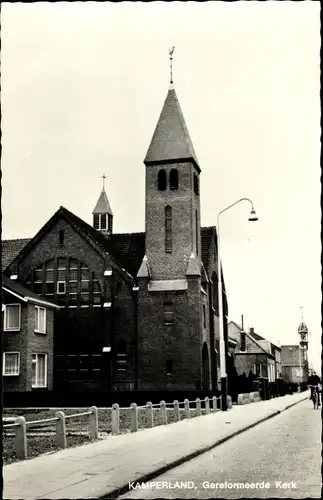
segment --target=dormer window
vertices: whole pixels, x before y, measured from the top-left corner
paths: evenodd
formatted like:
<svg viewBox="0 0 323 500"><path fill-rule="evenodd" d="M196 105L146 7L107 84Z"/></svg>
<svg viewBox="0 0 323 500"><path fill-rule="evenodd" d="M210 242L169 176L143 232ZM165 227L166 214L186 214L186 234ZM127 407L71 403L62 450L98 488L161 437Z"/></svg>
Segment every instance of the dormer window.
<svg viewBox="0 0 323 500"><path fill-rule="evenodd" d="M170 174L170 189L173 190L177 190L178 188L178 173L177 169L171 169Z"/></svg>
<svg viewBox="0 0 323 500"><path fill-rule="evenodd" d="M158 190L163 191L167 190L166 189L166 172L163 168L162 170L159 170L158 175Z"/></svg>

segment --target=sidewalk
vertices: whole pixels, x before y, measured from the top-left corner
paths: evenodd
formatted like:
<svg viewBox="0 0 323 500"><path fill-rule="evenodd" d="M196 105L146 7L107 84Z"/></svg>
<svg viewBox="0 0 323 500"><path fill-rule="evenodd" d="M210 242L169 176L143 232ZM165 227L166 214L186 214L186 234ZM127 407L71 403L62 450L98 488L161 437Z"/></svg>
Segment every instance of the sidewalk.
<svg viewBox="0 0 323 500"><path fill-rule="evenodd" d="M111 436L94 443L64 450L8 465L3 468L4 486L3 498L8 499L22 499L29 500L41 498L61 499L72 498L95 498L109 496L113 498L128 490L128 483L134 481L142 481L151 479L171 468L219 444L253 426L308 398L309 392L305 392L241 406L235 406L227 412L218 412L168 425L118 436Z"/></svg>

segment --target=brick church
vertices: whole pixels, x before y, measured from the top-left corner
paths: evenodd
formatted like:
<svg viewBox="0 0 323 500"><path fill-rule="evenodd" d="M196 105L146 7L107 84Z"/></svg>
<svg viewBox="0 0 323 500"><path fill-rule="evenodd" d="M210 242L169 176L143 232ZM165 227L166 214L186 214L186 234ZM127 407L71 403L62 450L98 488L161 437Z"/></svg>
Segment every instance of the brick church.
<svg viewBox="0 0 323 500"><path fill-rule="evenodd" d="M201 169L190 138L175 90L171 84L144 161L146 178L145 209L145 233L113 234L113 213L104 187L93 211L93 225L89 225L64 207L60 207L31 240L6 240L2 242L2 266L6 279L48 304L55 304L53 335L42 341L42 351L51 361L46 364L54 388L94 390L214 390L219 389L219 320L217 282L217 239L215 227L201 227L200 200L200 181ZM227 302L224 290L225 339L227 344ZM10 331L4 333L4 350L10 349ZM24 361L27 373L32 361L28 359ZM20 364L24 356L20 352ZM20 334L24 334L22 324Z"/></svg>

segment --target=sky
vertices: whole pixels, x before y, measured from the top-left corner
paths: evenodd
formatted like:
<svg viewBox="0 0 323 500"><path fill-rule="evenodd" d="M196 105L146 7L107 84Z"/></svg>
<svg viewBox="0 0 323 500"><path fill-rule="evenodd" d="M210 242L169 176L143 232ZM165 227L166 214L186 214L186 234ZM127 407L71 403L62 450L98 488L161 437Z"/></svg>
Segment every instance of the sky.
<svg viewBox="0 0 323 500"><path fill-rule="evenodd" d="M305 322L309 329L309 360L319 372L321 367L320 110L320 78L319 67L320 33L320 2L194 2L108 3L83 2L65 3L2 4L2 76L2 239L32 237L62 204L91 225L92 212L102 187L102 174L107 174L106 189L114 215L114 232L139 232L145 229L145 169L143 161L167 93L169 81L169 48L175 46L173 68L175 88L201 168L201 221L203 226L216 225L219 212L242 197L249 197L254 205L260 221L248 223L249 202L241 202L220 217L221 252L229 306L229 320L240 322L243 313L245 326L253 326L257 333L276 343L297 344L302 305Z"/></svg>

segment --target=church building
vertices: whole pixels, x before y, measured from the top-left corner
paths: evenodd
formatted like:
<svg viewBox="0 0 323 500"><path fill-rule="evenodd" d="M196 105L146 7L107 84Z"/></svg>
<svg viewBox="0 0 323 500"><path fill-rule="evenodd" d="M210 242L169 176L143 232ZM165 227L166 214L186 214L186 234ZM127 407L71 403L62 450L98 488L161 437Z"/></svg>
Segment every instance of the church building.
<svg viewBox="0 0 323 500"><path fill-rule="evenodd" d="M89 225L64 207L60 207L31 240L3 240L2 268L6 276L45 301L60 307L54 310L54 331L49 348L53 350L53 389L76 390L124 391L135 390L219 390L219 324L217 260L217 236L215 227L201 227L200 196L201 167L196 156L173 84L171 83L144 161L146 181L145 202L145 233L113 234L113 216L104 186L93 212L93 225ZM224 284L224 329L227 348L227 303ZM14 334L4 331L4 351L6 348L6 336Z"/></svg>

